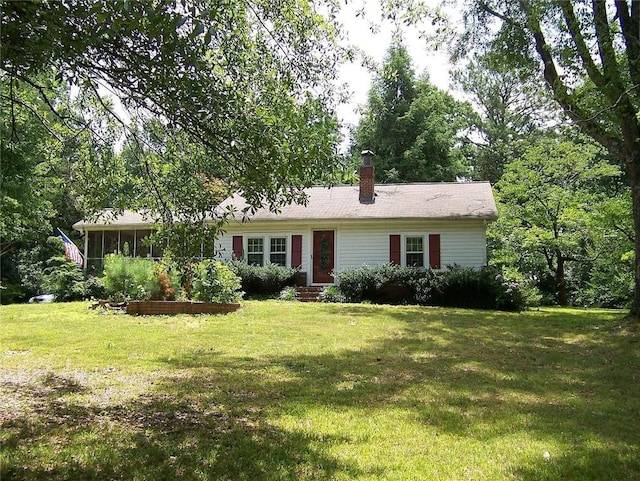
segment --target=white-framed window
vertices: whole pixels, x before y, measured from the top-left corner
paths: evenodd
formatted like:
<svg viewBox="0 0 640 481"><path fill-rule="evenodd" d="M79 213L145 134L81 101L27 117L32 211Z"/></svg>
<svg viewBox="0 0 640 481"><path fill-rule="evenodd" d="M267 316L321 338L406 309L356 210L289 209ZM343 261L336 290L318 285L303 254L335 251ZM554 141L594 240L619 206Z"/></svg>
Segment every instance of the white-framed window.
<svg viewBox="0 0 640 481"><path fill-rule="evenodd" d="M405 266L424 267L425 264L424 260L425 256L424 245L424 236L407 236L405 239Z"/></svg>
<svg viewBox="0 0 640 481"><path fill-rule="evenodd" d="M287 249L287 237L270 237L270 246L269 259L271 263L286 267Z"/></svg>
<svg viewBox="0 0 640 481"><path fill-rule="evenodd" d="M247 263L251 265L263 265L264 261L264 238L260 237L249 237L247 240Z"/></svg>

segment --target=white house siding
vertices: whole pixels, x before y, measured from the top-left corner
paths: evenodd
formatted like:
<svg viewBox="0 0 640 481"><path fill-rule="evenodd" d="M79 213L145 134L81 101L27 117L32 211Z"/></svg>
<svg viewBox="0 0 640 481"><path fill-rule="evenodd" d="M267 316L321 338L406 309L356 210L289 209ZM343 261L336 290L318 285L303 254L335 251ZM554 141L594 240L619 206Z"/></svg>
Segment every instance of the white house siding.
<svg viewBox="0 0 640 481"><path fill-rule="evenodd" d="M242 235L245 252L248 237L264 237L266 246L268 237L287 237L287 267L291 264L291 235L303 235L302 248L302 271L307 272L310 280L311 267L312 237L314 230L335 230L335 271L340 271L365 265L375 265L389 262L389 235L401 235L401 258L404 265L406 236L424 236L425 265L429 265L428 252L428 234L440 234L441 264L443 268L454 264L471 267L480 267L486 265L486 247L485 222L481 220L469 220L463 219L453 221L408 221L382 220L378 222L343 221L339 222L317 222L312 225L300 223L264 222L250 222L243 224L232 224L228 226L226 234L218 239L218 256L222 259L230 259L233 253L232 240L234 235Z"/></svg>
<svg viewBox="0 0 640 481"><path fill-rule="evenodd" d="M482 221L475 221L476 226L470 225L463 227L448 226L441 234L441 263L443 267L455 264L466 267L481 267L487 264L486 232L484 227Z"/></svg>
<svg viewBox="0 0 640 481"><path fill-rule="evenodd" d="M261 237L265 239L265 249L268 249L268 239L272 237L287 237L287 248L286 257L287 267L291 267L291 239L293 235L302 235L302 271L310 272L310 260L311 256L310 251L311 247L310 240L311 231L308 226L291 224L290 226L285 226L281 223L248 223L241 224L231 224L227 227L225 235L221 236L216 242L216 257L222 260L230 260L233 256L233 236L239 235L243 237L243 251L246 252L247 246L247 239L250 237ZM265 253L266 260L268 254Z"/></svg>
<svg viewBox="0 0 640 481"><path fill-rule="evenodd" d="M363 227L359 227L343 226L338 229L338 237L336 257L336 270L340 271L348 269L361 267L363 265L375 265L389 263L389 235L393 233L398 235L400 232L391 232L387 227L371 227L367 228Z"/></svg>
<svg viewBox="0 0 640 481"><path fill-rule="evenodd" d="M424 236L425 245L425 265L428 265L428 234L440 234L441 264L444 267L455 264L471 267L480 267L486 265L486 239L484 222L476 220L461 220L459 221L423 222L388 222L384 227L362 226L345 226L338 229L338 239L339 244L338 253L337 270L341 270L358 267L364 264L373 265L389 262L389 236L395 234L401 235L401 264L405 264L405 237L410 236Z"/></svg>

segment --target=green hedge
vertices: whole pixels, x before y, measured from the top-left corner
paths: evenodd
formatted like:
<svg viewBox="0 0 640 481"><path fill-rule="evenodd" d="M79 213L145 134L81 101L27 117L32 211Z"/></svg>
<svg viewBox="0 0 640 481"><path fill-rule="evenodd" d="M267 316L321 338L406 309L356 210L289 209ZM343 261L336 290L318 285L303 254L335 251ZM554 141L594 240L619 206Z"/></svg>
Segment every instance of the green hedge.
<svg viewBox="0 0 640 481"><path fill-rule="evenodd" d="M401 267L389 264L373 266L365 265L359 268L344 270L336 275L340 290L347 302L356 302L369 301L377 303L404 304L417 304L416 298L419 281L430 274L425 269L412 267Z"/></svg>
<svg viewBox="0 0 640 481"><path fill-rule="evenodd" d="M286 287L295 285L296 278L298 270L284 267L274 264L268 263L263 266L254 265L250 265L242 261L230 261L228 264L229 268L241 279L242 289L248 296L277 296Z"/></svg>
<svg viewBox="0 0 640 481"><path fill-rule="evenodd" d="M528 297L525 287L521 281L508 278L495 268L489 267L478 269L466 267L453 266L441 271L433 271L421 268L404 267L388 264L374 266L364 266L360 268L346 270L336 274L340 292L346 302L357 302L368 301L376 303L433 305L439 306L518 311L526 307Z"/></svg>

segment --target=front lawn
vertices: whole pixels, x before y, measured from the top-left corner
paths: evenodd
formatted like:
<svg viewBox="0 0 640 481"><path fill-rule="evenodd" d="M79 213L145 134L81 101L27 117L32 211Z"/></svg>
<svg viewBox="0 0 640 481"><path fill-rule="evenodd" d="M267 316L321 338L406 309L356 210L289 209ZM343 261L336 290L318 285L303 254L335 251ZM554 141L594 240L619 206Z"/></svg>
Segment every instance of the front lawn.
<svg viewBox="0 0 640 481"><path fill-rule="evenodd" d="M547 309L519 314L428 308L253 301L237 313L214 316L139 317L87 311L87 303L0 306L0 401L1 479L48 480L164 479L267 480L623 480L640 478L640 334L619 328L620 311Z"/></svg>

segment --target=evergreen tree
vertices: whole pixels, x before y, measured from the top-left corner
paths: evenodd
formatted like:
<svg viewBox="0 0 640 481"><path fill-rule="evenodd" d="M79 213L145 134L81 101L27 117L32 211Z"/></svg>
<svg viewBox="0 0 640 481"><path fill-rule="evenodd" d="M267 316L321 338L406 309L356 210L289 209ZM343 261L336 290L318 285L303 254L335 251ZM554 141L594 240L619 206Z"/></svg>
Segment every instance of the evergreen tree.
<svg viewBox="0 0 640 481"><path fill-rule="evenodd" d="M449 95L430 84L426 75L416 80L409 55L401 40L396 39L389 48L379 75L374 80L362 118L356 130L352 145L353 156L366 149L373 150L376 155L375 165L378 173L377 180L381 182L452 181L458 176L466 173L465 159L458 145L458 134L469 125L467 118L469 107L456 101Z"/></svg>

